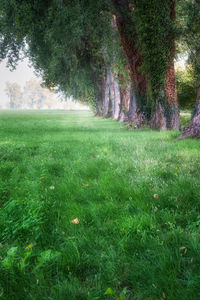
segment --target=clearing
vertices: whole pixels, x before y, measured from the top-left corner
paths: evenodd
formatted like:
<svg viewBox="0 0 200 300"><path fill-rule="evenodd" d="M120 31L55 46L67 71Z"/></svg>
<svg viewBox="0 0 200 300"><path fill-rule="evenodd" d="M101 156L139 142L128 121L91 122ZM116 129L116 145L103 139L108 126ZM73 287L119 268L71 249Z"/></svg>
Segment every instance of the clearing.
<svg viewBox="0 0 200 300"><path fill-rule="evenodd" d="M0 112L0 299L9 300L54 300L141 299L167 299L171 300L200 299L200 161L200 140L177 140L178 132L161 132L144 129L134 131L126 129L124 125L108 119L94 118L90 112L45 111L40 112Z"/></svg>

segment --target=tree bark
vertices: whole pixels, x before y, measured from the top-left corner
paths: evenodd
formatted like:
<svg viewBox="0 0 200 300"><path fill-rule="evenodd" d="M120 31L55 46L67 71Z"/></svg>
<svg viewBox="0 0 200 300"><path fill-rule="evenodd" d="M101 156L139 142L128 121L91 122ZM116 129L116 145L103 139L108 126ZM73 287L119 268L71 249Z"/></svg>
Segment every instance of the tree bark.
<svg viewBox="0 0 200 300"><path fill-rule="evenodd" d="M176 82L175 70L174 66L175 52L176 52L175 47L175 41L173 41L173 45L171 56L171 58L168 64L167 72L165 82L165 90L167 99L169 106L168 122L167 125L168 129L175 129L179 130L180 128L180 117L178 105L177 89ZM172 21L175 21L176 17L176 12L175 10L176 6L176 2L172 0L171 5L171 12L170 16Z"/></svg>
<svg viewBox="0 0 200 300"><path fill-rule="evenodd" d="M148 80L147 75L141 73L139 69L142 65L142 58L140 50L136 46L137 41L136 40L137 34L133 24L131 27L131 16L132 12L128 0L112 0L115 10L116 23L117 25L125 55L127 59L130 75L134 88L137 107L134 114L140 113L138 106L143 107L139 104L145 104L147 100L147 96ZM151 123L153 128L167 129L179 129L180 125L176 83L175 72L174 68L175 46L175 42L173 41L171 58L169 62L166 74L165 83L165 92L162 91L163 97L163 103L167 103L166 105L160 104L156 102L154 106L155 110L152 117ZM175 20L176 16L175 9L175 1L171 1L171 19ZM132 120L134 118L129 114ZM160 116L161 120L158 120Z"/></svg>
<svg viewBox="0 0 200 300"><path fill-rule="evenodd" d="M102 99L98 99L97 101L96 108L96 116L102 116L103 114L103 103Z"/></svg>
<svg viewBox="0 0 200 300"><path fill-rule="evenodd" d="M137 111L136 98L133 86L131 86L130 91L130 101L128 115L128 120L132 122L134 122L134 120L136 116L137 112L135 111Z"/></svg>
<svg viewBox="0 0 200 300"><path fill-rule="evenodd" d="M200 82L199 82L197 94L197 101L196 106L195 113L190 124L185 130L180 137L181 138L191 137L194 138L200 138Z"/></svg>
<svg viewBox="0 0 200 300"><path fill-rule="evenodd" d="M107 118L111 116L112 114L112 108L111 91L111 71L109 67L107 67L105 82L105 86L104 101L104 117Z"/></svg>
<svg viewBox="0 0 200 300"><path fill-rule="evenodd" d="M166 130L167 128L167 119L165 114L165 110L160 102L157 102L155 105L155 109L151 122L151 127L155 129L157 129Z"/></svg>
<svg viewBox="0 0 200 300"><path fill-rule="evenodd" d="M139 69L142 65L142 57L140 51L136 46L137 42L136 38L137 36L136 30L134 24L132 24L132 12L129 6L129 1L125 0L112 0L115 10L115 20L119 33L122 45L127 62L130 76L133 87L130 96L129 102L130 104L128 114L128 118L130 121L135 123L136 127L138 127L143 123L147 121L146 116L143 110L147 100L147 90L148 86L147 75L140 73Z"/></svg>
<svg viewBox="0 0 200 300"><path fill-rule="evenodd" d="M130 102L130 85L126 85L128 86L125 88L120 88L120 109L118 121L120 122L124 122L128 121L128 114Z"/></svg>
<svg viewBox="0 0 200 300"><path fill-rule="evenodd" d="M113 120L117 120L119 116L120 106L119 108L120 102L120 88L118 83L114 78L113 76L112 92L113 96L112 101L113 99L112 104L113 102L112 111L112 118Z"/></svg>
<svg viewBox="0 0 200 300"><path fill-rule="evenodd" d="M146 94L148 84L147 83L147 76L141 73L139 69L142 65L142 59L140 51L136 46L136 40L135 42L136 35L136 31L134 27L130 27L129 20L131 24L131 15L132 13L127 0L112 0L115 8L115 19L117 27L119 32L122 45L125 55L127 59L129 72L130 72L130 76L134 86L136 97L138 96L140 97Z"/></svg>
<svg viewBox="0 0 200 300"><path fill-rule="evenodd" d="M162 129L161 130L171 129L180 130L180 118L178 104L176 80L174 64L175 54L175 40L172 40L170 58L168 62L165 79L165 85L163 89L162 87L158 96L159 102L156 99L154 108L155 110L152 116L151 124L152 128ZM170 1L170 17L172 21L175 21L176 15L175 9L176 5L176 1Z"/></svg>
<svg viewBox="0 0 200 300"><path fill-rule="evenodd" d="M105 96L105 80L103 76L97 81L96 82L95 86L96 86L95 92L96 98L96 116L103 116L104 105L104 101L103 103Z"/></svg>
<svg viewBox="0 0 200 300"><path fill-rule="evenodd" d="M108 117L109 107L109 88L108 79L106 75L105 86L104 101L104 116L105 118Z"/></svg>

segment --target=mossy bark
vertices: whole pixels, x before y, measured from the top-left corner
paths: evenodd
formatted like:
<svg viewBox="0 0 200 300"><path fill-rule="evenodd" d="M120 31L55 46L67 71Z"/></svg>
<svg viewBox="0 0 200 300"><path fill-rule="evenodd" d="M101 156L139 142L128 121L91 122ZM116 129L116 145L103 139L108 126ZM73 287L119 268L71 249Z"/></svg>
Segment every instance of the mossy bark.
<svg viewBox="0 0 200 300"><path fill-rule="evenodd" d="M109 110L110 94L109 80L108 76L109 77L108 71L109 73L109 69L108 68L106 73L105 80L105 89L103 97L104 103L104 117L107 118L109 114Z"/></svg>
<svg viewBox="0 0 200 300"><path fill-rule="evenodd" d="M178 105L177 88L176 83L176 79L174 63L175 55L175 42L173 39L171 54L171 59L169 60L165 82L165 90L168 103L168 113L167 128L170 129L175 129L179 130L180 128L180 117ZM176 9L175 11L176 5L176 1L171 1L171 5L170 10L171 10L170 17L172 21L175 21L176 17Z"/></svg>
<svg viewBox="0 0 200 300"><path fill-rule="evenodd" d="M141 114L143 105L138 105L141 100L146 102L147 94L147 86L148 88L147 76L141 73L139 69L142 65L142 57L140 51L136 46L137 43L135 39L136 35L136 31L134 27L130 26L132 16L132 12L129 6L129 2L126 0L112 0L115 8L115 19L125 56L127 60L129 73L134 89L134 99L132 96L130 99L130 108L128 114L130 121L137 118L137 114L139 114L138 119L140 119ZM137 100L133 103L133 100ZM145 116L145 114L142 115Z"/></svg>
<svg viewBox="0 0 200 300"><path fill-rule="evenodd" d="M98 81L95 82L95 86L96 86L95 90L96 102L96 116L103 116L104 111L104 107L105 91L105 80L104 76L101 76Z"/></svg>
<svg viewBox="0 0 200 300"><path fill-rule="evenodd" d="M179 130L180 128L180 118L178 104L177 92L176 81L174 65L174 54L173 57L171 61L169 63L166 77L165 84L165 88L166 96L168 104L168 108L167 115L168 115L167 122L167 128L170 129L175 129ZM174 53L175 55L175 50Z"/></svg>

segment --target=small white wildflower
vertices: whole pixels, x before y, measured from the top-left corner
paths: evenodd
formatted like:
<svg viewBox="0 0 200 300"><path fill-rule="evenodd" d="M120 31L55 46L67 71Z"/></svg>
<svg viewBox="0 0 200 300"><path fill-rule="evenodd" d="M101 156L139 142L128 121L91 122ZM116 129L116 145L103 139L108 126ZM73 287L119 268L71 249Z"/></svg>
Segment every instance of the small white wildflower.
<svg viewBox="0 0 200 300"><path fill-rule="evenodd" d="M50 190L54 190L56 188L54 186L50 186Z"/></svg>

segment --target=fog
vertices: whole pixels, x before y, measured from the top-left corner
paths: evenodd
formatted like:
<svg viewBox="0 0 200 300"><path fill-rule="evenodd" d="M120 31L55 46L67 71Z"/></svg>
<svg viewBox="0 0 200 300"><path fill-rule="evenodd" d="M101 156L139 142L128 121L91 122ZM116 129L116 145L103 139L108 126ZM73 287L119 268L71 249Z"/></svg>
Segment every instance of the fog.
<svg viewBox="0 0 200 300"><path fill-rule="evenodd" d="M19 63L15 71L11 71L6 67L6 63L5 59L1 64L0 62L0 109L9 109L10 107L9 102L10 102L9 98L6 93L5 88L6 90L6 82L13 83L17 83L21 88L22 91L27 81L31 80L35 80L39 82L43 81L40 77L35 74L34 70L29 64L28 59L24 59L23 61ZM64 101L60 95L54 94L54 99L53 104L47 107L45 105L41 108L46 109L46 108L50 109L54 109L81 110L86 110L90 109L86 106L80 104L72 100L72 98L67 99L67 101ZM37 109L37 106L32 108ZM27 106L23 106L24 109Z"/></svg>

